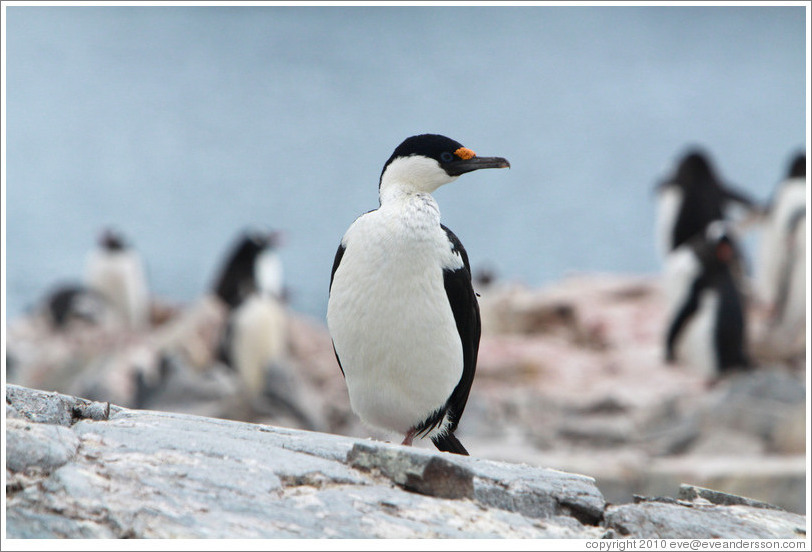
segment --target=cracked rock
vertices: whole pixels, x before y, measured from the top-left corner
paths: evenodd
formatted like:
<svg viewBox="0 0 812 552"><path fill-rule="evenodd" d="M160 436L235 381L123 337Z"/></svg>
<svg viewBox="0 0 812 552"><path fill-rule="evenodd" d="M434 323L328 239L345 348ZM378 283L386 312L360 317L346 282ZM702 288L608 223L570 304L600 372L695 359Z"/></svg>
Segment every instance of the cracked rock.
<svg viewBox="0 0 812 552"><path fill-rule="evenodd" d="M458 463L438 455L420 452L416 454L393 448L382 448L378 446L364 443L359 443L354 446L347 456L347 461L350 466L367 471L374 469L404 488L425 495L451 499L470 498L474 497L473 473Z"/></svg>

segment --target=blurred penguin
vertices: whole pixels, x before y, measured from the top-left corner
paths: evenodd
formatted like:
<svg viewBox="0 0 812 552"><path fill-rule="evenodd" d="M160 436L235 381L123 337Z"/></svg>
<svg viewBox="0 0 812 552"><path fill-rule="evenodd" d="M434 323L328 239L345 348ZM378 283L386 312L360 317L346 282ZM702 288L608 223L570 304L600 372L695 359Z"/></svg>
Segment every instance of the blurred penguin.
<svg viewBox="0 0 812 552"><path fill-rule="evenodd" d="M277 251L281 241L281 233L277 231L267 232L251 229L242 233L231 248L214 283L213 292L232 309L237 307L253 293L259 290L279 299L283 299L283 267Z"/></svg>
<svg viewBox="0 0 812 552"><path fill-rule="evenodd" d="M288 316L284 303L284 287L282 265L277 252L281 236L280 232L263 232L251 230L243 233L232 248L214 285L214 292L230 309L220 345L219 360L237 372L242 396L249 404L245 405L251 412L244 415L250 418L258 415L287 416L294 419L297 425L305 429L314 429L309 417L299 406L299 381L291 366L288 345Z"/></svg>
<svg viewBox="0 0 812 552"><path fill-rule="evenodd" d="M214 287L215 294L228 305L229 313L221 343L220 359L230 367L236 370L248 396L257 397L264 391L267 369L283 360L287 352L287 315L281 299L283 284L282 265L277 252L281 234L277 232L266 232L252 229L242 233L231 250Z"/></svg>
<svg viewBox="0 0 812 552"><path fill-rule="evenodd" d="M109 312L109 308L104 298L98 293L84 285L76 283L67 283L55 287L52 291L48 293L43 302L43 310L51 328L57 331L65 331L77 322L95 325L103 323Z"/></svg>
<svg viewBox="0 0 812 552"><path fill-rule="evenodd" d="M789 347L803 340L806 334L806 200L807 193L806 178L806 157L802 152L794 158L785 177L778 187L768 207L756 267L756 276L758 295L769 311L769 339L780 348Z"/></svg>
<svg viewBox="0 0 812 552"><path fill-rule="evenodd" d="M669 321L665 345L667 362L683 364L711 381L732 370L749 368L751 363L746 352L746 324L744 300L736 273L740 250L729 224L722 221L714 221L701 233L674 249L666 258L665 275Z"/></svg>
<svg viewBox="0 0 812 552"><path fill-rule="evenodd" d="M134 330L142 330L149 326L150 300L145 270L140 256L136 250L132 248L118 231L109 228L102 231L97 248L90 252L86 263L85 280L87 287L102 295L110 306L116 312L127 327Z"/></svg>
<svg viewBox="0 0 812 552"><path fill-rule="evenodd" d="M729 207L733 204L741 205L750 215L759 212L756 204L750 197L726 185L719 179L707 153L697 147L687 151L681 158L673 174L657 185L657 244L660 255L664 258L671 252L695 236L701 234L712 221L729 219Z"/></svg>

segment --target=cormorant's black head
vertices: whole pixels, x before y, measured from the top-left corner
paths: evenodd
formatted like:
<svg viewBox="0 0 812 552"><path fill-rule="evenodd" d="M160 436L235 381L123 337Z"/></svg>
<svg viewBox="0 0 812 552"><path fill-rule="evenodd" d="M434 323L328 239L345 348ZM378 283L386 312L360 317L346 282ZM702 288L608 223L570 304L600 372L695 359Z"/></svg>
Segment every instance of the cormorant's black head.
<svg viewBox="0 0 812 552"><path fill-rule="evenodd" d="M452 181L462 174L480 169L491 168L509 168L510 164L506 159L499 157L479 157L471 150L454 140L437 134L423 134L407 138L399 145L384 165L379 182L379 190L394 184L408 191L430 193L442 185Z"/></svg>

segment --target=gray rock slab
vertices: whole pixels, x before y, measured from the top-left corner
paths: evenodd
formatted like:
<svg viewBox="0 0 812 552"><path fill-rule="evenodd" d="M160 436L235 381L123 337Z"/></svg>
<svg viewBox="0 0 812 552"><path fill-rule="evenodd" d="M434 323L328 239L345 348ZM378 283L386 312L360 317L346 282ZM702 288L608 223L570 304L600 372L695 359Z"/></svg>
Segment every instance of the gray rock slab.
<svg viewBox="0 0 812 552"><path fill-rule="evenodd" d="M602 518L605 501L591 477L517 464L511 464L447 454L438 454L430 450L408 449L397 445L358 443L350 451L347 460L351 466L364 470L375 470L407 490L442 498L472 498L484 506L519 512L531 518L551 518L558 515L572 516L594 526Z"/></svg>
<svg viewBox="0 0 812 552"><path fill-rule="evenodd" d="M100 420L106 419L109 415L111 407L109 403L101 403L78 398L53 392L47 392L14 385L7 385L6 396L7 412L9 407L15 410L18 414L33 422L70 426L77 420L85 418Z"/></svg>
<svg viewBox="0 0 812 552"><path fill-rule="evenodd" d="M779 510L755 507L743 499L727 505L712 505L699 490L694 502L672 499L609 507L592 477L530 466L453 455L432 450L340 436L181 414L130 410L10 385L6 403L16 416L8 419L7 538L599 538L606 535L667 538L755 537L784 538L801 536L805 517Z"/></svg>
<svg viewBox="0 0 812 552"><path fill-rule="evenodd" d="M780 510L773 510L740 505L722 506L709 503L704 504L688 503L671 499L671 501L652 501L608 507L605 516L605 525L621 536L633 538L730 539L784 539L805 537L805 517Z"/></svg>
<svg viewBox="0 0 812 552"><path fill-rule="evenodd" d="M79 445L79 439L71 430L62 426L37 423L19 419L8 419L6 426L6 461L7 469L17 472L26 470L31 467L38 467L48 471L67 463L76 453Z"/></svg>
<svg viewBox="0 0 812 552"><path fill-rule="evenodd" d="M87 538L114 538L118 536L108 527L89 521L72 519L62 514L34 511L23 509L7 509L6 524L8 538L27 539Z"/></svg>
<svg viewBox="0 0 812 552"><path fill-rule="evenodd" d="M36 434L35 444L41 445L45 435L56 436L70 444L38 477L17 477L7 502L10 538L54 537L245 538L457 538L596 538L604 531L600 527L583 523L560 505L570 493L558 484L566 480L590 487L591 496L602 505L602 497L590 478L521 466L480 461L428 450L338 436L188 415L109 408L99 417L74 415L82 399L14 387L6 400L21 416L12 429L16 435L27 425L49 433ZM559 501L549 498L522 501L525 495L541 496L542 487L557 488ZM501 488L503 505L480 489ZM30 422L31 412L41 420L51 420L50 424ZM578 502L578 492L572 492L571 501ZM550 509L537 506L547 500ZM13 464L12 471L26 466Z"/></svg>
<svg viewBox="0 0 812 552"><path fill-rule="evenodd" d="M699 499L703 499L713 504L720 505L743 505L758 508L781 510L778 506L761 501L754 500L749 498L722 492L693 485L686 485L682 484L679 489L678 498L683 500L692 501Z"/></svg>

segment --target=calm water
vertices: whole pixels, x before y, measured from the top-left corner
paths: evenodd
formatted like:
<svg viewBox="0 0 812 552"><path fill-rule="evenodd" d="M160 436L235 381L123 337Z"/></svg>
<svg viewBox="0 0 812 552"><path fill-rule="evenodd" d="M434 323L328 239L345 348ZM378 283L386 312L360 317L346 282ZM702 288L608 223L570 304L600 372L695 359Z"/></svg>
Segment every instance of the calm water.
<svg viewBox="0 0 812 552"><path fill-rule="evenodd" d="M724 178L766 200L794 151L805 147L805 16L804 7L495 8L142 7L12 7L7 9L7 160L5 181L7 317L16 317L57 282L80 278L86 254L101 227L112 223L127 233L146 257L153 291L173 301L192 301L208 288L222 253L239 230L252 224L285 230L288 242L282 253L295 309L323 317L332 259L341 235L357 215L377 206L377 180L384 162L403 137L422 132L444 133L482 154L508 157L513 169L470 174L436 193L445 221L465 243L475 267L493 265L503 277L541 285L573 271L655 272L659 267L652 235L654 212L651 190L677 154L692 143L706 146Z"/></svg>

